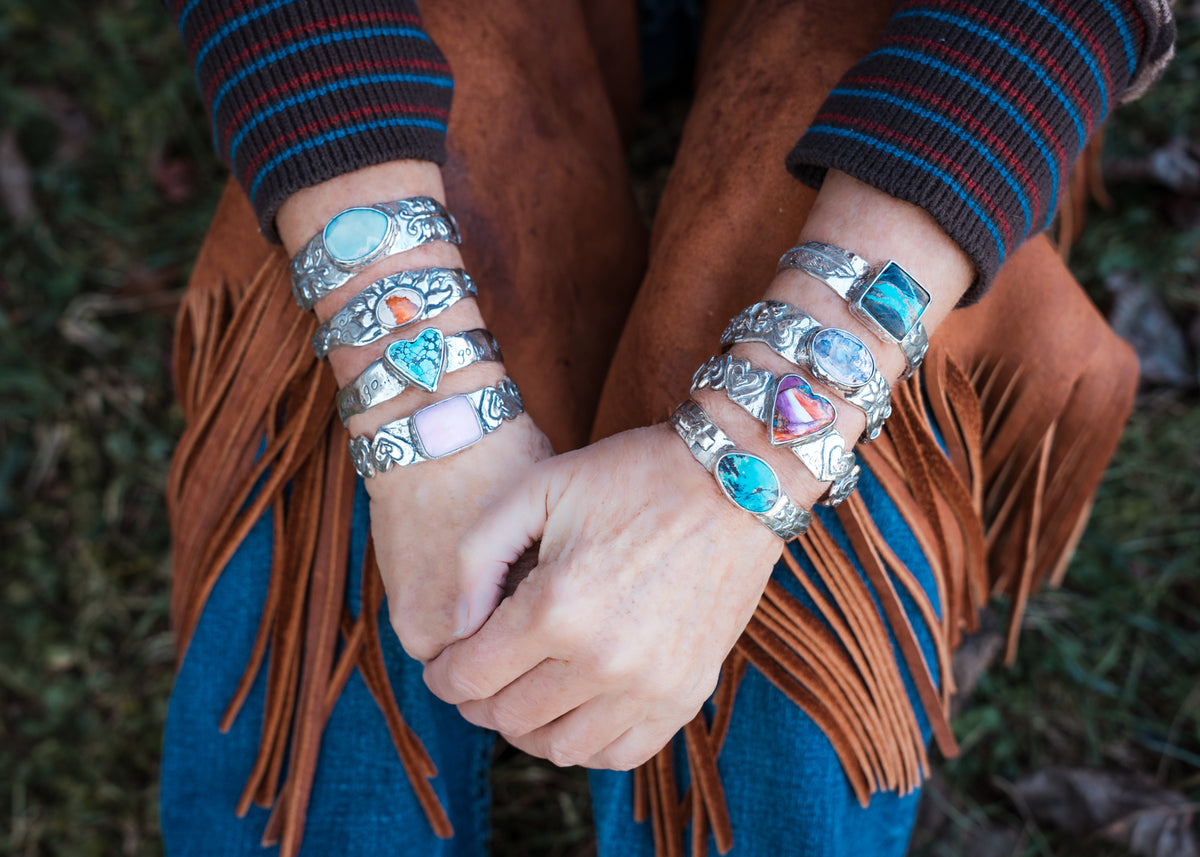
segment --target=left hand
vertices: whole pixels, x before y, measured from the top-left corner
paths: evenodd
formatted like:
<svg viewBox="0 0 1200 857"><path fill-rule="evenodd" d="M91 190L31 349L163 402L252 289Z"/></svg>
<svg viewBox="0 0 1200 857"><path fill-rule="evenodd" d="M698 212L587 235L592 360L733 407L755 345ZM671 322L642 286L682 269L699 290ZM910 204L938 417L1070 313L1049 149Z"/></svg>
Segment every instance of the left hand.
<svg viewBox="0 0 1200 857"><path fill-rule="evenodd" d="M496 731L520 749L559 764L629 770L651 757L696 713L715 688L722 663L750 619L781 551L782 542L751 516L729 502L668 424L621 433L592 446L536 464L515 490L488 511L460 547L460 575L478 581L480 569L503 569L540 537L539 564L475 635L451 645L427 666L424 678L435 695L457 706L468 721ZM499 600L504 571L493 571L491 604Z"/></svg>

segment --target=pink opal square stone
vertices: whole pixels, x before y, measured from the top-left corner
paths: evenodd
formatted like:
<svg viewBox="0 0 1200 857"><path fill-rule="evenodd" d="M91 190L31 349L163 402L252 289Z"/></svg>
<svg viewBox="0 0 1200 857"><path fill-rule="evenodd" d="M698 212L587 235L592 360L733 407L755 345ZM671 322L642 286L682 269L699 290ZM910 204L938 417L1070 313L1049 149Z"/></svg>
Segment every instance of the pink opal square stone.
<svg viewBox="0 0 1200 857"><path fill-rule="evenodd" d="M413 426L421 447L430 458L441 458L471 446L483 437L482 428L474 407L465 395L457 395L423 408L413 416Z"/></svg>

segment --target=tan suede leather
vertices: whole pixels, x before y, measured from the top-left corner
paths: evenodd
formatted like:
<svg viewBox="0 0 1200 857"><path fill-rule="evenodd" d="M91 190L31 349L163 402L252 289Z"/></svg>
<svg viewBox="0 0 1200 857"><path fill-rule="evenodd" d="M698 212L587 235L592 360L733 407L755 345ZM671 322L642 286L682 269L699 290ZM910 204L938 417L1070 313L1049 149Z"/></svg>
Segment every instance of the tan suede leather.
<svg viewBox="0 0 1200 857"><path fill-rule="evenodd" d="M784 173L783 158L842 71L871 47L891 5L885 2L711 2L694 104L648 247L620 145L631 102L609 97L627 91L636 62L630 3L608 17L600 4L424 1L427 29L451 61L457 82L445 176L449 204L462 224L465 263L479 284L482 309L534 416L560 452L598 436L665 418L732 314L761 295L779 255L799 233L815 194ZM882 611L846 555L818 523L800 543L821 584L809 580L789 552L784 556L820 613L816 615L773 583L724 667L711 724L699 718L684 728L692 787L680 794L669 747L637 772L634 813L652 819L658 855L683 854L685 823L692 821L691 854L702 855L710 829L721 851L734 841L716 766L740 678L751 664L816 720L829 737L861 802L878 789L912 790L928 772L926 750L888 638L894 633L942 753L957 752L948 723L951 650L991 593L1011 596L1010 654L1023 604L1035 586L1060 579L1131 404L1137 373L1132 352L1110 331L1043 237L1016 252L978 306L958 311L938 330L922 373L898 388L884 435L861 453L905 516L935 570L941 617L854 496L838 512ZM346 568L353 476L334 406L335 381L308 346L315 321L291 302L283 253L260 238L242 192L231 185L217 210L179 316L175 381L187 424L174 458L167 492L174 537L173 615L181 657L214 582L254 522L272 509L277 547L257 642L225 721L232 722L260 668L267 670L266 714L260 752L241 801L275 807L263 840L297 854L322 728L347 677L358 668L376 700L432 827L442 837L453 833L429 783L436 770L399 711L384 668L375 619L384 594L370 550L363 570ZM907 590L937 641L938 663L925 664L896 588ZM362 573L364 608L353 618L342 601L347 573Z"/></svg>

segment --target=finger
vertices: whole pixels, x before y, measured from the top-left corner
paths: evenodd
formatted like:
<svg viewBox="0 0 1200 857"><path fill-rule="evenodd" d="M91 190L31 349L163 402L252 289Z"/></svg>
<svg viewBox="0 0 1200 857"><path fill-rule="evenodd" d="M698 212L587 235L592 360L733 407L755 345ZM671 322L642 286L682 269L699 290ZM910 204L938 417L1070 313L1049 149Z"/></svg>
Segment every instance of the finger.
<svg viewBox="0 0 1200 857"><path fill-rule="evenodd" d="M469 701L458 706L463 717L473 724L499 732L507 738L525 735L565 715L604 691L596 683L581 675L578 664L561 660L546 660L488 699Z"/></svg>
<svg viewBox="0 0 1200 857"><path fill-rule="evenodd" d="M678 731L678 727L664 721L654 721L635 724L602 749L584 761L583 766L589 769L627 771L642 765L654 756L671 741Z"/></svg>
<svg viewBox="0 0 1200 857"><path fill-rule="evenodd" d="M513 736L501 733L508 742L531 755L546 759L561 767L585 764L636 726L640 706L606 695L593 698L564 716L523 736Z"/></svg>
<svg viewBox="0 0 1200 857"><path fill-rule="evenodd" d="M546 491L551 469L546 466L533 468L513 489L487 508L459 543L457 559L460 594L456 610L454 637L459 638L468 637L477 632L501 601L510 569L541 536L547 515Z"/></svg>
<svg viewBox="0 0 1200 857"><path fill-rule="evenodd" d="M544 629L544 624L537 622L538 587L525 585L498 606L484 625L471 636L453 643L425 666L424 679L431 692L447 703L456 705L470 701L490 698L547 659L559 656L562 651L561 643Z"/></svg>

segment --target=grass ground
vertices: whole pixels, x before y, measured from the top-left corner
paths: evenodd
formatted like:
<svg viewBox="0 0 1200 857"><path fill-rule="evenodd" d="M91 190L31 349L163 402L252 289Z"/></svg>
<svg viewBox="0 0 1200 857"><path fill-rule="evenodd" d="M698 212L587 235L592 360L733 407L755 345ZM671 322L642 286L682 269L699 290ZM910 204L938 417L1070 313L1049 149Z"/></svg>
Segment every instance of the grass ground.
<svg viewBox="0 0 1200 857"><path fill-rule="evenodd" d="M174 34L156 3L145 0L7 0L0 8L0 517L0 781L7 796L0 850L15 855L152 855L161 853L156 814L156 759L173 662L167 612L167 538L160 490L179 421L170 398L168 368L171 315L223 175L208 145L206 123ZM1180 57L1158 90L1121 113L1108 135L1113 209L1095 212L1072 257L1077 272L1104 309L1119 315L1131 299L1105 286L1127 273L1165 308L1159 327L1140 334L1152 345L1147 359L1166 361L1181 348L1183 377L1144 390L1064 589L1040 595L1030 606L1018 664L986 674L955 727L965 754L942 767L918 852L931 855L977 853L980 841L1008 843L1011 855L1127 853L1056 831L1020 800L1022 778L1059 764L1139 773L1148 783L1200 802L1200 410L1195 387L1200 291L1200 188L1184 154L1171 171L1168 144L1200 144L1200 22L1195 4L1184 6ZM579 855L589 850L585 788L580 778L505 755L497 771L497 853ZM537 843L520 833L541 830Z"/></svg>

